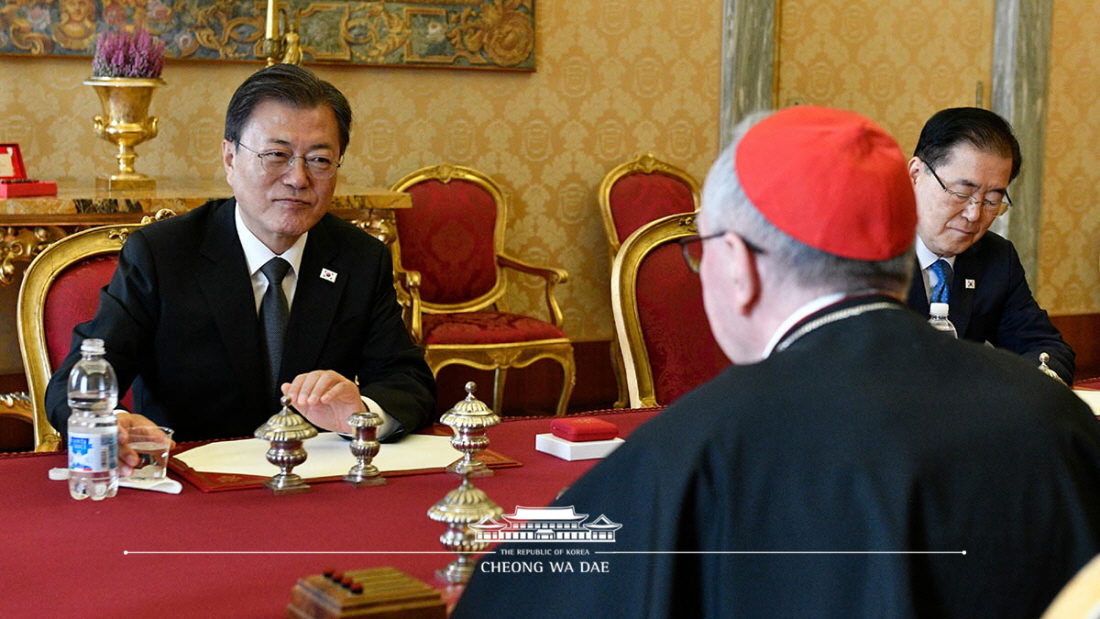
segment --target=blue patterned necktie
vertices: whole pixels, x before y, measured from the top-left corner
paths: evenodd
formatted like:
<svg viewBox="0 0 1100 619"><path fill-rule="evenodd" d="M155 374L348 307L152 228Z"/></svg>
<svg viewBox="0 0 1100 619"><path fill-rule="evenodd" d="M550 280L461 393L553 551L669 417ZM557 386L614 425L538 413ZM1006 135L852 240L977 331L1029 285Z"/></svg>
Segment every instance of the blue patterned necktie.
<svg viewBox="0 0 1100 619"><path fill-rule="evenodd" d="M940 259L930 265L929 270L936 274L937 281L932 288L930 298L930 303L949 303L950 291L950 286L952 278L952 270L950 265L944 259Z"/></svg>
<svg viewBox="0 0 1100 619"><path fill-rule="evenodd" d="M278 391L278 377L281 361L286 327L289 315L289 306L285 293L281 284L291 265L284 258L274 257L260 269L268 281L268 286L262 298L259 316L260 323L264 333L263 346L264 361L269 373L269 392Z"/></svg>

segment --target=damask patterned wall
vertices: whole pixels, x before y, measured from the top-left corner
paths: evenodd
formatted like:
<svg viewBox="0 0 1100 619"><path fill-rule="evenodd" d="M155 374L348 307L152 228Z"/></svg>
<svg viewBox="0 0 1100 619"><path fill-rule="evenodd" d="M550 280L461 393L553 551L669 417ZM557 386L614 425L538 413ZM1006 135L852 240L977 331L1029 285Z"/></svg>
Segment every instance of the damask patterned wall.
<svg viewBox="0 0 1100 619"><path fill-rule="evenodd" d="M538 72L527 74L322 67L318 71L348 92L359 115L343 176L356 184L388 185L415 168L444 161L474 166L498 178L513 201L508 250L570 270L572 281L560 288L569 333L580 341L612 338L606 252L596 206L596 186L607 168L649 149L702 178L717 149L721 1L650 0L644 6L624 0L548 0L538 3ZM978 80L988 103L993 0L961 3L945 0L780 0L778 103L803 102L847 107L876 118L911 152L925 117L943 107L973 104ZM1100 17L1094 0L1055 0L1039 282L1039 301L1055 314L1100 313L1100 211L1089 197L1098 183L1100 61L1096 57ZM113 164L111 147L92 136L90 117L98 112L94 95L80 83L89 73L89 63L75 60L0 57L0 141L20 142L32 174L42 177L90 177ZM161 177L222 178L217 156L222 117L230 92L257 66L220 63L171 62L164 77L170 85L157 94L152 110L162 118L160 137L139 147L139 168ZM18 354L6 317L0 317L0 371L18 371ZM514 305L521 310L541 307L535 287L520 286ZM0 293L3 308L14 294Z"/></svg>
<svg viewBox="0 0 1100 619"><path fill-rule="evenodd" d="M1093 189L1100 186L1100 79L1097 38L1100 33L1100 6L1093 0L1056 0L1053 5L1052 40L1043 194L1043 207L1040 244L1040 303L1056 314L1100 313L1100 206Z"/></svg>
<svg viewBox="0 0 1100 619"><path fill-rule="evenodd" d="M988 107L990 89L993 12L994 0L953 1L949 0L780 0L780 23L778 99L780 105L799 103L835 106L860 112L877 121L897 139L906 155L911 154L925 120L937 110L948 107L974 105L980 81L984 106Z"/></svg>
<svg viewBox="0 0 1100 619"><path fill-rule="evenodd" d="M779 46L778 97L779 104L808 103L830 105L856 110L875 119L896 137L906 153L911 154L924 121L939 108L974 105L981 91L981 106L989 108L994 0L956 2L949 0L780 0L781 37ZM1100 108L1100 62L1095 41L1100 30L1100 10L1094 0L1054 0L1052 40L1037 297L1040 303L1054 315L1100 313L1100 209L1089 196L1091 188L1100 185Z"/></svg>
<svg viewBox="0 0 1100 619"><path fill-rule="evenodd" d="M351 183L387 186L418 167L445 162L472 166L498 179L512 201L507 251L534 261L566 268L572 280L559 288L568 334L579 340L611 339L613 332L609 293L609 264L596 201L596 189L605 171L641 152L652 151L701 178L717 152L721 1L650 0L643 5L625 0L550 0L538 3L537 71L529 73L315 67L318 73L347 92L357 117L341 178ZM69 59L0 57L0 142L20 142L31 174L41 178L78 177L86 180L113 165L111 146L93 136L90 118L98 112L98 101L83 81L90 73L90 61ZM161 119L159 137L138 147L138 170L162 178L224 178L218 158L223 115L232 91L258 65L169 61L163 76L169 86L156 92L151 111ZM520 280L513 308L536 311L544 306L536 282ZM4 348L17 351L13 342L3 342Z"/></svg>

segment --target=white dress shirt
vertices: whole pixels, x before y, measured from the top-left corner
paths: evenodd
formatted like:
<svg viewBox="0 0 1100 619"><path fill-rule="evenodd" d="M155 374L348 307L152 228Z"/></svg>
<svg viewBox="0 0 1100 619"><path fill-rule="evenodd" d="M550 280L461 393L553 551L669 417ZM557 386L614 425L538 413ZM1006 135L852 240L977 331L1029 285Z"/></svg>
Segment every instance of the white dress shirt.
<svg viewBox="0 0 1100 619"><path fill-rule="evenodd" d="M297 281L308 233L304 233L291 247L282 254L276 254L259 240L246 226L237 207L235 211L236 230L244 253L254 294L255 306L258 315L263 296L269 284L267 279L260 270L268 261L275 257L283 257L291 266L282 282L288 305L288 311L292 308ZM396 421L376 402L370 398L360 395L367 409L379 415L383 423L378 429L377 436L380 439L387 437L396 429Z"/></svg>
<svg viewBox="0 0 1100 619"><path fill-rule="evenodd" d="M916 253L921 272L927 299L931 300L931 291L938 282L938 276L929 267L938 260L943 259L951 266L953 272L956 256L944 257L938 256L926 247L918 235L915 245Z"/></svg>

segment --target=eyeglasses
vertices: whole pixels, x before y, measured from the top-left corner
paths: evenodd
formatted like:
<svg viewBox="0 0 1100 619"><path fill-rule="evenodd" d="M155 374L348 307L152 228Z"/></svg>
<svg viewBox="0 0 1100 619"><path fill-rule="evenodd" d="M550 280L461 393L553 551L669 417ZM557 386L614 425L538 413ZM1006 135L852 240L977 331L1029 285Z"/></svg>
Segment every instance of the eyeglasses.
<svg viewBox="0 0 1100 619"><path fill-rule="evenodd" d="M987 213L991 213L995 212L997 216L1003 215L1012 204L1011 200L1006 189L1003 197L1001 201L982 200L972 195L950 190L930 165L922 160L925 166L937 181L943 190L950 195L953 203L957 206L965 206L968 204L979 206Z"/></svg>
<svg viewBox="0 0 1100 619"><path fill-rule="evenodd" d="M287 173L293 165L294 159L302 159L310 177L317 180L324 180L333 177L341 166L341 162L335 161L329 157L317 155L309 156L295 156L284 151L274 150L259 152L248 147L238 141L237 145L254 154L260 159L262 167L269 176L278 177Z"/></svg>
<svg viewBox="0 0 1100 619"><path fill-rule="evenodd" d="M698 257L694 254L692 249L696 244L725 235L729 231L722 231L703 236L697 235L692 235L682 238L677 241L681 246L684 259L689 269L693 273L698 274L700 270L702 255L700 250ZM755 254L762 255L766 253L764 249L747 240L738 233L733 233L738 236L750 251Z"/></svg>

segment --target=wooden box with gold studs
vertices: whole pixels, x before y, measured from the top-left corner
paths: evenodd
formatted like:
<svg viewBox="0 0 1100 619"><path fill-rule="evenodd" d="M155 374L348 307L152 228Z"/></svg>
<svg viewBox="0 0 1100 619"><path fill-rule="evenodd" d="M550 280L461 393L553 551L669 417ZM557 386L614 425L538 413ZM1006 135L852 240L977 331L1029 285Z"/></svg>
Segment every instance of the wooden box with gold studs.
<svg viewBox="0 0 1100 619"><path fill-rule="evenodd" d="M420 619L445 619L446 606L438 590L391 567L362 570L342 572L333 570L299 579L293 590L291 603L287 609L287 616L292 619L349 619L353 618Z"/></svg>

